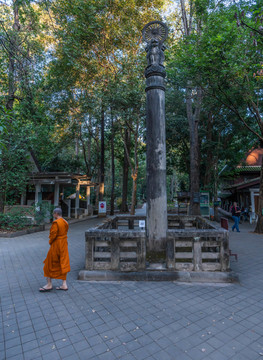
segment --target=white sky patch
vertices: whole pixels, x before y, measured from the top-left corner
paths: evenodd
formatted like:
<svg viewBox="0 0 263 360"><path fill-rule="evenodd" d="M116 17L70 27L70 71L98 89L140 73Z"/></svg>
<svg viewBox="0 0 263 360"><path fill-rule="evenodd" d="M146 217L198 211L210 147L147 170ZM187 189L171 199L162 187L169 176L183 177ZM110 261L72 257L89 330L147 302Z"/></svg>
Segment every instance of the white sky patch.
<svg viewBox="0 0 263 360"><path fill-rule="evenodd" d="M174 0L169 0L171 1L167 1L167 3L166 8L164 12L165 16L169 16L170 15L175 11L176 7L178 7L178 2L177 2Z"/></svg>
<svg viewBox="0 0 263 360"><path fill-rule="evenodd" d="M0 1L0 5L3 4L10 5L14 2L11 0L2 0Z"/></svg>

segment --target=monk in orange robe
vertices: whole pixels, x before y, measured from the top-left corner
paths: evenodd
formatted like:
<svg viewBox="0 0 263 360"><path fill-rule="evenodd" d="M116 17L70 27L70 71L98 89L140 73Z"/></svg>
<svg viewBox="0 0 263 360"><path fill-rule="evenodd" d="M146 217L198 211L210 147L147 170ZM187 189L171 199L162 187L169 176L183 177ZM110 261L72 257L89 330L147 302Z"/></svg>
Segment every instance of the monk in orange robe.
<svg viewBox="0 0 263 360"><path fill-rule="evenodd" d="M60 279L63 281L62 286L55 288L58 290L62 290L67 291L68 289L67 283L66 281L67 273L70 272L70 263L69 258L67 237L68 227L69 227L67 221L62 218L62 211L60 208L56 208L53 213L54 220L50 229L49 241L50 247L46 258L44 261L44 275L47 279L47 284L39 289L40 292L50 292L53 288L52 283L52 279Z"/></svg>

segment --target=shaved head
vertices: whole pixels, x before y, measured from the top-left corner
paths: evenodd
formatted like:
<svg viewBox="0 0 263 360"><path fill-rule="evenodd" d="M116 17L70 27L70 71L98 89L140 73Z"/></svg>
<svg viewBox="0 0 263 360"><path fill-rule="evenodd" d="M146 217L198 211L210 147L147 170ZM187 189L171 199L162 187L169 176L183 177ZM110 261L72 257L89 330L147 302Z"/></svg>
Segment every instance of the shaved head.
<svg viewBox="0 0 263 360"><path fill-rule="evenodd" d="M62 216L62 212L61 208L55 208L53 212L53 214L57 214L58 216Z"/></svg>

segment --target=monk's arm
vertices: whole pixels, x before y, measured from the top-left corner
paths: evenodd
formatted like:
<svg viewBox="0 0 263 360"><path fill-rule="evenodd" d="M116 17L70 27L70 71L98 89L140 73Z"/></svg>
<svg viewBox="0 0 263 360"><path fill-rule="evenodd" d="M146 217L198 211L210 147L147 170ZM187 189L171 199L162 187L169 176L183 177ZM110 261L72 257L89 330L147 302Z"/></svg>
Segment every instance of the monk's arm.
<svg viewBox="0 0 263 360"><path fill-rule="evenodd" d="M50 229L49 242L50 245L54 242L57 236L58 230L58 225L55 223L53 223Z"/></svg>

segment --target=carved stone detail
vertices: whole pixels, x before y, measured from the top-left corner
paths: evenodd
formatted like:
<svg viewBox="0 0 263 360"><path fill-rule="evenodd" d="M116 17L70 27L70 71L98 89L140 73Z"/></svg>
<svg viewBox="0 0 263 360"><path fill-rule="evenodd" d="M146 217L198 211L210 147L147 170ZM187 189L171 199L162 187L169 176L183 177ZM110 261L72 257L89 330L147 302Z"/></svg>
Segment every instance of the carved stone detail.
<svg viewBox="0 0 263 360"><path fill-rule="evenodd" d="M147 53L147 61L148 65L145 71L146 78L153 75L157 75L164 77L166 76L164 65L165 55L164 57L164 52L166 48L163 43L167 37L168 32L168 28L164 23L157 21L153 21L146 25L143 30L143 37L147 44L145 49Z"/></svg>
<svg viewBox="0 0 263 360"><path fill-rule="evenodd" d="M163 77L164 79L166 75L165 67L161 65L149 65L145 70L145 77L148 78L149 76L158 75Z"/></svg>

